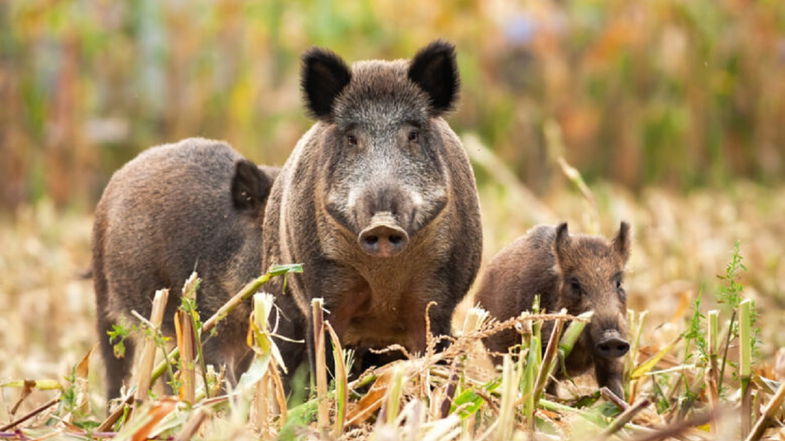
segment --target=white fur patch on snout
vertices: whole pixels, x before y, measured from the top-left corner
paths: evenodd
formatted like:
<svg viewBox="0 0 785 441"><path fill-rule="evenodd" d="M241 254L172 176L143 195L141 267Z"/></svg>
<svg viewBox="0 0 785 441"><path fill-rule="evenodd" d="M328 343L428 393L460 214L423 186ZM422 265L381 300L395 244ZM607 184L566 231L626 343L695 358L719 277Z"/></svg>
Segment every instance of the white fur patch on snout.
<svg viewBox="0 0 785 441"><path fill-rule="evenodd" d="M382 224L391 225L397 225L398 223L393 215L390 211L382 211L380 212L376 212L371 219L369 228L378 225Z"/></svg>
<svg viewBox="0 0 785 441"><path fill-rule="evenodd" d="M424 199L422 195L417 191L413 189L409 188L408 187L409 192L409 196L411 200L413 206L415 210L416 210L424 205Z"/></svg>
<svg viewBox="0 0 785 441"><path fill-rule="evenodd" d="M361 189L357 187L352 187L349 192L347 198L346 204L346 208L350 211L354 209L356 205L361 193Z"/></svg>

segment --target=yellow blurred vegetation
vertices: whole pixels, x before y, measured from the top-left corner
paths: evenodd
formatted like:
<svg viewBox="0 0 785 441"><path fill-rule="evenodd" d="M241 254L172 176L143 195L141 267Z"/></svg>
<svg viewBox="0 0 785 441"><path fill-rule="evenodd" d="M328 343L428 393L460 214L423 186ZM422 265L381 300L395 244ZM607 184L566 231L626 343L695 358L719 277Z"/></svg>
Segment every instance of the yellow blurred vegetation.
<svg viewBox="0 0 785 441"><path fill-rule="evenodd" d="M450 121L458 133L475 132L524 182L541 194L559 177L548 166L544 127L551 120L563 130L567 159L592 182L605 178L638 190L651 183L682 190L704 185L721 185L737 176L765 183L780 182L785 164L785 3L775 0L538 1L466 0L452 2L315 0L213 1L8 0L0 3L0 159L0 208L11 209L27 202L53 198L57 207L91 208L112 171L147 146L197 135L227 140L255 161L280 165L310 122L303 114L298 85L299 55L312 44L331 48L348 60L408 57L433 38L447 38L457 45L463 85L461 103Z"/></svg>
<svg viewBox="0 0 785 441"><path fill-rule="evenodd" d="M257 163L281 164L309 124L299 99L299 55L312 44L331 48L349 61L371 58L406 58L432 39L445 38L456 43L462 79L461 103L449 121L463 139L477 171L484 226L484 261L535 223L569 220L571 231L612 234L622 218L634 225L634 246L626 282L631 310L649 312L636 363L665 346L686 327L694 300L702 292L704 308L725 308L716 303L722 273L737 240L747 269L741 275L744 297L754 299L760 314L761 355L755 371L772 378L771 355L784 344L785 309L785 191L785 2L780 0L520 1L311 0L305 1L8 0L0 2L0 301L0 380L63 378L95 342L92 282L78 277L89 268L91 211L111 173L145 147L194 135L224 139ZM101 406L98 357L93 357L89 371L93 408ZM0 387L0 421L8 421L17 390ZM52 397L44 391L35 391L16 416ZM579 178L564 178L572 165L589 186L576 189ZM470 298L456 312L461 318L471 304Z"/></svg>

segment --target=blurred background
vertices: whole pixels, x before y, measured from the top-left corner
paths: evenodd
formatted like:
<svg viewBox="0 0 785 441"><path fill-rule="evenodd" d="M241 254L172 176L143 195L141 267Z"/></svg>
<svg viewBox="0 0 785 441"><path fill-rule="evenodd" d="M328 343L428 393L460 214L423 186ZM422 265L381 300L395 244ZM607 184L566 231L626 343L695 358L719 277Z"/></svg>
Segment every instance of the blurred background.
<svg viewBox="0 0 785 441"><path fill-rule="evenodd" d="M0 370L0 379L61 374L94 343L92 284L77 277L89 267L91 214L111 173L146 147L195 135L225 140L255 162L281 165L311 122L304 114L299 87L299 55L312 44L331 48L349 61L372 58L407 58L433 39L444 38L456 43L462 82L459 109L447 118L472 156L480 188L485 232L485 260L536 222L571 221L571 230L614 235L620 219L632 221L636 235L628 282L631 308L650 311L651 345L655 347L681 329L698 294L714 308L724 272L737 240L746 269L739 279L762 312L764 356L785 343L785 261L785 186L785 3L781 0L564 0L509 1L335 0L188 0L0 0L0 300L9 314L0 314L0 348L12 355Z"/></svg>
<svg viewBox="0 0 785 441"><path fill-rule="evenodd" d="M541 194L553 183L543 126L552 119L562 131L567 158L591 182L602 178L636 190L654 184L685 190L741 178L767 184L780 181L785 169L785 3L779 0L527 1L484 1L426 2L412 0L212 1L6 0L0 6L0 103L0 206L4 211L48 197L60 208L91 209L112 172L147 146L197 135L227 140L255 161L280 165L310 122L304 115L298 85L299 55L312 44L331 48L350 61L371 58L408 58L433 38L447 38L457 45L463 87L461 104L450 120L457 133L475 132L528 187Z"/></svg>

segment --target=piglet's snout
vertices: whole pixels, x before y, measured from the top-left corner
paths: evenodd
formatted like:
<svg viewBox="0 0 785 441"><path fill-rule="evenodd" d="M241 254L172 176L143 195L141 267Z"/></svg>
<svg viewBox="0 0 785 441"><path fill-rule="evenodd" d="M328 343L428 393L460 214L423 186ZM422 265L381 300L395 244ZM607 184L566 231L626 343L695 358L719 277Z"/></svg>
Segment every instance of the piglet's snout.
<svg viewBox="0 0 785 441"><path fill-rule="evenodd" d="M605 358L618 358L624 356L629 350L629 344L617 330L604 331L602 338L595 344L595 351L601 356Z"/></svg>

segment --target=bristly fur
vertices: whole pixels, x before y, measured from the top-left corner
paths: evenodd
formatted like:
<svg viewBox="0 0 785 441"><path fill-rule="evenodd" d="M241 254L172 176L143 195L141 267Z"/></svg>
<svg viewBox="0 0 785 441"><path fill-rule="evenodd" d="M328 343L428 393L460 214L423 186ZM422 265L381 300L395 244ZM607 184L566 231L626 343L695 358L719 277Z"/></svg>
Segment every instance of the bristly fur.
<svg viewBox="0 0 785 441"><path fill-rule="evenodd" d="M437 40L418 52L411 62L408 74L409 79L420 86L430 97L433 115L439 115L453 109L458 99L459 83L458 71L455 56L455 48L451 43L441 40Z"/></svg>
<svg viewBox="0 0 785 441"><path fill-rule="evenodd" d="M246 283L259 274L261 262L262 218L267 197L278 169L253 165L225 143L199 138L190 138L177 143L155 147L147 150L115 172L105 189L95 212L92 268L96 299L98 333L106 369L107 398L118 398L123 380L129 377L134 351L134 341L126 341L126 358L115 358L107 334L115 325L131 319L131 311L135 310L146 317L150 314L152 296L157 289L168 288L172 291L166 310L162 331L170 335L174 333L173 314L179 304L179 293L184 281L195 269L202 281L197 300L202 320L212 315ZM216 329L217 334L204 344L205 361L216 366L227 364L227 377L235 381L249 359L245 338L249 305L244 303Z"/></svg>
<svg viewBox="0 0 785 441"><path fill-rule="evenodd" d="M609 388L618 395L622 394L621 379L621 359L600 356L595 348L608 332L624 337L626 325L626 295L622 286L623 271L630 252L629 225L622 221L618 235L611 241L599 236L571 235L565 222L555 227L542 225L536 227L498 253L487 268L478 286L476 298L482 307L499 320L505 320L531 308L535 295L540 295L540 306L551 313L563 308L575 315L590 310L594 310L594 316L565 363L569 375L575 375L593 367L598 384ZM492 352L502 353L520 343L520 336L512 329L488 337L483 341ZM546 322L542 331L547 335L552 325Z"/></svg>
<svg viewBox="0 0 785 441"><path fill-rule="evenodd" d="M440 114L453 105L458 84L452 45L438 41L422 50L413 60L372 60L353 63L350 72L344 72L345 64L329 51L312 50L304 57L303 86L310 111L320 119L298 142L271 191L264 223L264 268L275 263L303 263L306 272L287 278L285 290L281 281L272 280L269 287L285 317L279 323L279 335L289 338L278 345L290 373L303 361L305 346L291 341L306 340L310 361L314 365L313 330L309 328L310 300L320 296L342 345L357 350L357 368L379 364L369 349L398 344L413 353L426 351L428 329L434 336L449 335L452 313L471 285L479 267L482 244L479 205L473 172L460 140ZM369 245L362 235L379 226L405 233L404 245L395 254L383 255L367 251L374 243L387 241L384 235ZM426 326L426 309L431 300L438 304L428 309L430 328Z"/></svg>
<svg viewBox="0 0 785 441"><path fill-rule="evenodd" d="M328 121L332 120L334 101L351 80L351 72L345 62L335 53L326 49L313 47L302 56L301 86L307 107L311 116L317 119Z"/></svg>

